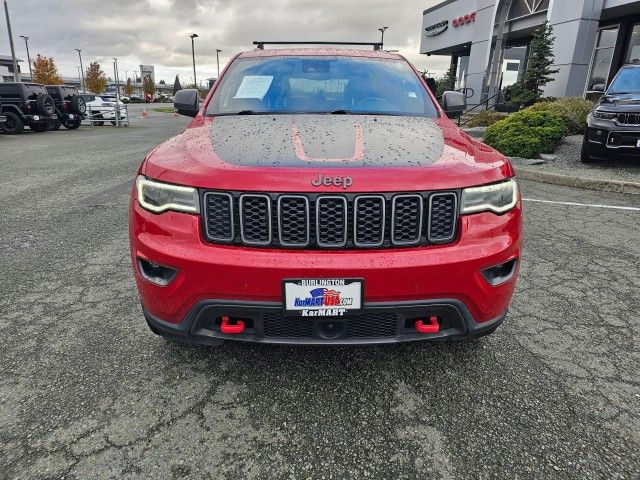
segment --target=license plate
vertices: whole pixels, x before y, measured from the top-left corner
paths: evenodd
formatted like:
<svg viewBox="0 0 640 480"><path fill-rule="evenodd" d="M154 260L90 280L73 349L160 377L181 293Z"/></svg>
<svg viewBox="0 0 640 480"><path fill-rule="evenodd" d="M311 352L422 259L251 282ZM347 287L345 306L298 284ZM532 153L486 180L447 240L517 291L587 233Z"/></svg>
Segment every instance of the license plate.
<svg viewBox="0 0 640 480"><path fill-rule="evenodd" d="M283 284L285 311L298 313L302 316L318 317L329 316L343 316L348 311L362 309L363 287L363 280L359 279L297 279L295 280L285 280Z"/></svg>

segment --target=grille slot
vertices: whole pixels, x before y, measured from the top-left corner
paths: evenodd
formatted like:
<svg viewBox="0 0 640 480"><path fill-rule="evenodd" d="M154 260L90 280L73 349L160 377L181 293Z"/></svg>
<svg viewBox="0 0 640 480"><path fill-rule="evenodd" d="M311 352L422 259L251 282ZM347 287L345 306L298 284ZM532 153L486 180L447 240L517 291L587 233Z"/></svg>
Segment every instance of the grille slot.
<svg viewBox="0 0 640 480"><path fill-rule="evenodd" d="M263 319L264 337L299 338L303 337L308 338L313 338L313 323L307 319L301 318L285 318L279 313L265 313Z"/></svg>
<svg viewBox="0 0 640 480"><path fill-rule="evenodd" d="M445 243L451 241L455 236L455 230L457 218L457 196L453 193L439 193L431 195L429 199L429 213L428 238L429 242L436 243Z"/></svg>
<svg viewBox="0 0 640 480"><path fill-rule="evenodd" d="M381 196L358 196L354 202L354 244L357 246L375 247L380 246L384 243L385 219L385 198Z"/></svg>
<svg viewBox="0 0 640 480"><path fill-rule="evenodd" d="M334 248L385 248L448 243L456 237L459 192L450 191L405 193L339 194L289 193L256 193L204 191L201 198L204 236L211 242L277 248L307 248L311 249Z"/></svg>
<svg viewBox="0 0 640 480"><path fill-rule="evenodd" d="M269 196L258 194L245 194L240 196L240 216L241 236L243 242L252 245L266 245L270 244L272 239L271 216L271 200Z"/></svg>
<svg viewBox="0 0 640 480"><path fill-rule="evenodd" d="M224 242L231 242L234 238L233 211L233 198L230 194L224 193L207 192L204 197L206 208L206 212L204 216L205 222L205 228L208 237L212 240Z"/></svg>
<svg viewBox="0 0 640 480"><path fill-rule="evenodd" d="M347 241L347 202L346 198L339 196L321 196L316 201L316 225L317 245L323 247L342 247L346 245Z"/></svg>
<svg viewBox="0 0 640 480"><path fill-rule="evenodd" d="M419 243L421 239L422 225L423 200L421 196L416 194L411 194L407 195L398 195L393 198L392 202L392 221L391 240L394 245L413 245Z"/></svg>
<svg viewBox="0 0 640 480"><path fill-rule="evenodd" d="M346 317L346 338L369 338L392 337L396 335L397 327L397 316L393 313L370 313L361 315Z"/></svg>
<svg viewBox="0 0 640 480"><path fill-rule="evenodd" d="M309 227L310 223L309 214L309 201L307 197L301 196L282 196L278 198L278 223L279 241L282 246L290 246L303 247L308 245L310 241L310 236Z"/></svg>

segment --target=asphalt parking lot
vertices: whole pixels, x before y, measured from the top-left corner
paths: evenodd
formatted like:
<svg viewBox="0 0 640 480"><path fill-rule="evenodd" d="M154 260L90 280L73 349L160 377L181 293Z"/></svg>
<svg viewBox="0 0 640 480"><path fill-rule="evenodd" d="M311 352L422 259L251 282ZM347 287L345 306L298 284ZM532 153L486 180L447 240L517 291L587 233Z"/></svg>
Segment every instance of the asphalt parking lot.
<svg viewBox="0 0 640 480"><path fill-rule="evenodd" d="M127 234L127 202L132 179L146 152L187 125L188 119L158 112L141 119L139 106L133 106L130 128L98 127L0 138L0 438L0 478L213 478L334 478L423 479L494 478L633 479L640 473L640 270L639 211L561 203L640 207L640 196L611 194L524 182L526 235L521 277L508 319L493 336L473 342L330 348L228 344L214 349L171 345L152 334L144 323L130 269Z"/></svg>

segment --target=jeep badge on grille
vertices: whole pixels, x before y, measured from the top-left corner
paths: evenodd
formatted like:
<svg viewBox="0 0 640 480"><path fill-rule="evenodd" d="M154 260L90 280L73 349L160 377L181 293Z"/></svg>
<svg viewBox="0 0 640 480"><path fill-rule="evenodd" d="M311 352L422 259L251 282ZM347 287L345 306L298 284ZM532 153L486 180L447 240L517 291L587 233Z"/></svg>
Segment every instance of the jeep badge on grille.
<svg viewBox="0 0 640 480"><path fill-rule="evenodd" d="M352 178L347 176L343 177L330 177L319 174L317 178L311 180L311 184L316 187L318 187L323 185L328 187L333 186L338 187L342 186L343 189L348 189L353 184Z"/></svg>

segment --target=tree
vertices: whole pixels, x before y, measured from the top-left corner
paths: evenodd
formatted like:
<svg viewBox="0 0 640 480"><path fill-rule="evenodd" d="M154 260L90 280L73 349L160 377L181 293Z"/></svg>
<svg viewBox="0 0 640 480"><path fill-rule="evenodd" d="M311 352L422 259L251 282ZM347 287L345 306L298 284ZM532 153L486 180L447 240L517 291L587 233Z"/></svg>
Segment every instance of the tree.
<svg viewBox="0 0 640 480"><path fill-rule="evenodd" d="M97 62L91 62L89 66L87 67L85 77L85 83L88 90L94 93L100 94L105 90L107 83L107 79L105 74L102 70L100 64Z"/></svg>
<svg viewBox="0 0 640 480"><path fill-rule="evenodd" d="M127 78L127 81L123 89L126 96L130 96L133 94L134 90L134 89L131 78Z"/></svg>
<svg viewBox="0 0 640 480"><path fill-rule="evenodd" d="M160 85L166 85L166 81L165 83L164 79L161 79L159 82Z"/></svg>
<svg viewBox="0 0 640 480"><path fill-rule="evenodd" d="M436 80L437 89L437 93L436 95L438 98L442 96L445 91L451 91L455 90L456 78L456 69L455 65L451 65L451 66L442 78Z"/></svg>
<svg viewBox="0 0 640 480"><path fill-rule="evenodd" d="M64 83L59 74L53 58L44 56L37 54L36 58L33 62L33 68L32 70L34 82L46 85L60 85Z"/></svg>
<svg viewBox="0 0 640 480"><path fill-rule="evenodd" d="M520 81L509 88L508 103L511 104L528 106L534 103L542 97L543 93L543 88L550 82L554 80L553 75L560 71L552 68L554 62L553 47L554 38L552 26L547 22L534 32L530 46L530 52L528 64L524 74Z"/></svg>
<svg viewBox="0 0 640 480"><path fill-rule="evenodd" d="M173 88L173 95L175 95L178 91L182 89L182 87L180 83L178 75L176 75Z"/></svg>
<svg viewBox="0 0 640 480"><path fill-rule="evenodd" d="M156 88L152 78L148 75L144 77L143 84L143 89L144 93L150 97L153 97L156 91Z"/></svg>

